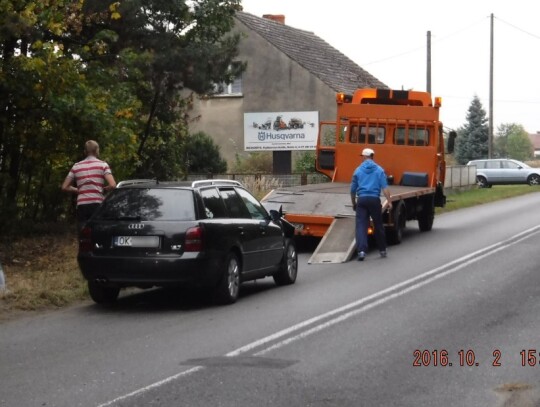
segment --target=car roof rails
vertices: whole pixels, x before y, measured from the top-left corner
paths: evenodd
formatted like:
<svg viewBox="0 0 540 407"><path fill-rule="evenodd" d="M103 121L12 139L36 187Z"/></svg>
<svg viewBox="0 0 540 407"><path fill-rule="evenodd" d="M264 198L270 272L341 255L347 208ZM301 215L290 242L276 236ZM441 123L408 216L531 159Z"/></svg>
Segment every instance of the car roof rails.
<svg viewBox="0 0 540 407"><path fill-rule="evenodd" d="M117 188L125 186L134 185L139 184L152 183L158 184L159 183L157 179L135 179L131 180L127 180L121 181L117 184Z"/></svg>
<svg viewBox="0 0 540 407"><path fill-rule="evenodd" d="M191 185L193 187L197 187L215 185L225 185L238 186L243 187L243 186L240 182L235 180L219 179L210 179L206 180L203 180L193 181Z"/></svg>

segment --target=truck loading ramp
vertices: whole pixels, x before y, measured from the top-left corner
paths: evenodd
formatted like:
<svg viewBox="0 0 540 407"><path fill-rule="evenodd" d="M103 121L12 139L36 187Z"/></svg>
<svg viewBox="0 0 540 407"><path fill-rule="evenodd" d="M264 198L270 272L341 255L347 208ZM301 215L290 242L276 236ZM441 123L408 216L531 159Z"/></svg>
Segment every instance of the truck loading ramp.
<svg viewBox="0 0 540 407"><path fill-rule="evenodd" d="M344 217L342 218L335 218L328 230L315 250L308 262L310 264L320 264L343 263L350 260L355 250L356 245L355 238L355 217Z"/></svg>

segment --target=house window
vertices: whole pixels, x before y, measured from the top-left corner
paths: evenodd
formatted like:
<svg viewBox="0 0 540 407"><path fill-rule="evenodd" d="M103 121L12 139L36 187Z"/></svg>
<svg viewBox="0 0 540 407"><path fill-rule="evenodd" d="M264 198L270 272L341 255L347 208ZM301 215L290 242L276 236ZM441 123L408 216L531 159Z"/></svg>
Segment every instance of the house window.
<svg viewBox="0 0 540 407"><path fill-rule="evenodd" d="M242 96L243 92L242 83L242 78L241 73L239 77L234 78L233 82L228 84L224 83L216 84L215 86L216 92L213 96Z"/></svg>

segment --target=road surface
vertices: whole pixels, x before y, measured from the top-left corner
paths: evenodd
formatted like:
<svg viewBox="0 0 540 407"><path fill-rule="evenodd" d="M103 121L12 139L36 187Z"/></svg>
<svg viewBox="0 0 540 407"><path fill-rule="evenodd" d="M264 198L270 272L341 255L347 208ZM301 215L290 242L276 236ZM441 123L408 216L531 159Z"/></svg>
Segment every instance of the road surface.
<svg viewBox="0 0 540 407"><path fill-rule="evenodd" d="M379 259L376 249L369 253L366 261L332 265L307 265L309 253L301 253L298 284L277 288L270 279L245 284L239 303L224 307L216 306L202 293L155 290L123 296L116 307L107 310L88 302L78 306L0 324L0 406L103 406L453 406L540 406L540 330L537 317L540 312L540 229L539 192L529 195L437 216L432 232L420 233L415 223L409 222L401 245L389 247L389 258Z"/></svg>

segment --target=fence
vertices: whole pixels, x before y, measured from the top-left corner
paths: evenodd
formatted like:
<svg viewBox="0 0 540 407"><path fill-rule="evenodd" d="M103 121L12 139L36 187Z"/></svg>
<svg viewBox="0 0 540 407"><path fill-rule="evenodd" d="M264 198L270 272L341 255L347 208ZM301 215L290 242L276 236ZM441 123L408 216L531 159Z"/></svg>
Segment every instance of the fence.
<svg viewBox="0 0 540 407"><path fill-rule="evenodd" d="M465 166L447 166L446 169L445 184L444 186L446 191L457 191L469 188L476 185L476 166Z"/></svg>
<svg viewBox="0 0 540 407"><path fill-rule="evenodd" d="M318 173L269 174L191 174L187 176L187 180L192 181L204 179L225 179L236 180L245 183L250 183L253 179L257 180L262 178L275 180L276 183L283 187L322 183L330 181L327 177ZM459 190L469 188L476 184L476 166L446 166L445 190Z"/></svg>
<svg viewBox="0 0 540 407"><path fill-rule="evenodd" d="M283 187L297 186L300 185L315 184L329 182L329 180L325 175L318 173L304 173L282 174L259 173L255 174L191 174L187 176L186 180L193 181L204 179L221 179L236 180L242 183L250 183L253 179L257 180L265 178L266 179L273 179L278 184Z"/></svg>

